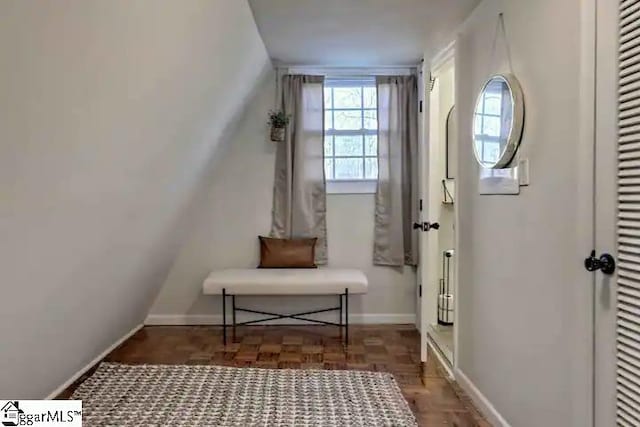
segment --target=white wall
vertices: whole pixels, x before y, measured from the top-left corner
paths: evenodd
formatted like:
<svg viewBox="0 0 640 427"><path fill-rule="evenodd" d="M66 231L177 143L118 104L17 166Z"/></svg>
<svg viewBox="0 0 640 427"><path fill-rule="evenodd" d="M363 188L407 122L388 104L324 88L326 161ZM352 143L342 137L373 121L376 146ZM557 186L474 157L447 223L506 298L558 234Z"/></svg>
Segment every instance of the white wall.
<svg viewBox="0 0 640 427"><path fill-rule="evenodd" d="M253 99L237 133L233 137L221 158L220 166L216 168L202 208L193 224L191 236L183 247L151 311L148 323L221 323L220 297L201 295L201 284L212 269L243 267L253 268L259 263L257 235L268 235L270 229L275 152L275 143L268 141L267 112L274 106L275 78L272 74L263 83L257 97ZM372 263L374 198L372 194L354 195L328 195L327 218L330 267L349 267L363 269L371 285L367 295L350 297L352 320L357 322L383 321L393 323L413 323L415 314L415 274L410 267L402 273L388 267L374 267ZM239 304L286 312L320 308L337 303L337 297L276 297L243 297L238 300ZM337 314L330 313L324 318L337 319Z"/></svg>
<svg viewBox="0 0 640 427"><path fill-rule="evenodd" d="M189 208L201 182L207 178L218 141L223 139L269 61L246 1L202 0L95 1L73 0L55 1L5 0L0 3L0 245L2 308L0 312L0 398L43 398L101 352L143 320L170 266L189 221Z"/></svg>
<svg viewBox="0 0 640 427"><path fill-rule="evenodd" d="M592 231L585 219L591 215L582 202L592 183L580 179L582 171L590 166L578 164L579 152L592 142L581 137L580 106L581 102L580 83L581 9L579 0L484 0L463 27L458 38L456 71L459 142L457 189L459 193L459 345L457 349L458 367L511 425L522 427L589 426L591 374L590 367L590 275L582 269L582 260L590 249L588 244ZM521 188L520 196L479 196L477 188L478 168L472 152L470 137L472 110L478 90L490 72L505 71L504 55L498 53L494 64L489 63L492 43L499 11L504 13L514 70L524 91L526 118L521 150L522 156L530 159L531 186Z"/></svg>

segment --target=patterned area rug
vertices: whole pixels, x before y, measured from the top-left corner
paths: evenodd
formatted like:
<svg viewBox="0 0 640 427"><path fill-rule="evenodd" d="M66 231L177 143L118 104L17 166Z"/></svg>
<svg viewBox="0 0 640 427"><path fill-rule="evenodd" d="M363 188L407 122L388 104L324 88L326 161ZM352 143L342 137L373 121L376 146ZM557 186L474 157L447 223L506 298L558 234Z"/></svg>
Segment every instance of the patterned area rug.
<svg viewBox="0 0 640 427"><path fill-rule="evenodd" d="M103 362L94 373L76 389L72 398L83 400L83 421L86 426L339 426L417 426L417 422L392 375L387 373L361 371L307 370L242 368L202 365L127 365Z"/></svg>

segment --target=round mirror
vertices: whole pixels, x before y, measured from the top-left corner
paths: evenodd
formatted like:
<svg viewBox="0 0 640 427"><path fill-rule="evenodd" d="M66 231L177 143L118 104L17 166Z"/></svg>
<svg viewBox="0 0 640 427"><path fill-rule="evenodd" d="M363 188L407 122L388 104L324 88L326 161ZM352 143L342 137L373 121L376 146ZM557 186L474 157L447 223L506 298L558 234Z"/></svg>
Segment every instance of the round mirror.
<svg viewBox="0 0 640 427"><path fill-rule="evenodd" d="M473 120L473 140L475 156L482 167L497 169L507 167L513 158L519 145L522 133L524 114L524 105L522 91L515 77L511 75L494 75L483 86L477 99Z"/></svg>

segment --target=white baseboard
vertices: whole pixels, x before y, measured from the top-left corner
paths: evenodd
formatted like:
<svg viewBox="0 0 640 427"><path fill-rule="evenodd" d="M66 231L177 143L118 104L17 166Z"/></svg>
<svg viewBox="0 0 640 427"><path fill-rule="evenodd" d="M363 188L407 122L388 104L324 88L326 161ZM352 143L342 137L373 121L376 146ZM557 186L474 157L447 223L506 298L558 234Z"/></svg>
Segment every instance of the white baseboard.
<svg viewBox="0 0 640 427"><path fill-rule="evenodd" d="M133 335L145 325L139 324L111 345L90 362L78 371L68 380L53 391L45 398L46 400L55 399L59 395L95 365L97 364L116 348Z"/></svg>
<svg viewBox="0 0 640 427"><path fill-rule="evenodd" d="M455 377L451 368L451 364L449 362L443 354L438 346L428 334L427 337L427 344L432 350L438 360L447 373L447 374L450 379L454 379Z"/></svg>
<svg viewBox="0 0 640 427"><path fill-rule="evenodd" d="M149 314L144 323L146 325L222 325L222 316L218 314L213 315ZM349 316L350 324L415 324L415 314L368 314L353 314ZM307 325L311 323L292 319L279 319L259 324L266 325ZM323 316L319 315L313 317L320 320L336 322L338 317L335 313L333 316L329 315ZM237 321L241 322L258 318L240 313L237 316ZM227 315L227 322L231 323L231 316Z"/></svg>
<svg viewBox="0 0 640 427"><path fill-rule="evenodd" d="M433 348L441 354L447 362L448 367L452 367L454 363L454 354L452 349L447 346L442 337L437 331L434 327L434 325L429 325L427 331L427 337L428 343L431 343ZM452 378L453 376L452 371L450 373Z"/></svg>
<svg viewBox="0 0 640 427"><path fill-rule="evenodd" d="M476 407L494 427L510 427L510 425L495 408L492 404L463 372L459 368L455 368L455 379L464 391L469 395Z"/></svg>

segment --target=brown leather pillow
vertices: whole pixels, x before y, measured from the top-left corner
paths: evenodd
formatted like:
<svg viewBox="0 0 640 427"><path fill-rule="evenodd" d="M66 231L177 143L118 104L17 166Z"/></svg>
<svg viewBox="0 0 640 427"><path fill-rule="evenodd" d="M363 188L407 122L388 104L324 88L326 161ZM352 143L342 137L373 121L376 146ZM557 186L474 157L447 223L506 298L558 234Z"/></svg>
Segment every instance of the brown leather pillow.
<svg viewBox="0 0 640 427"><path fill-rule="evenodd" d="M315 244L318 238L282 239L259 236L260 244L260 264L257 268L318 268L314 261L315 255Z"/></svg>

